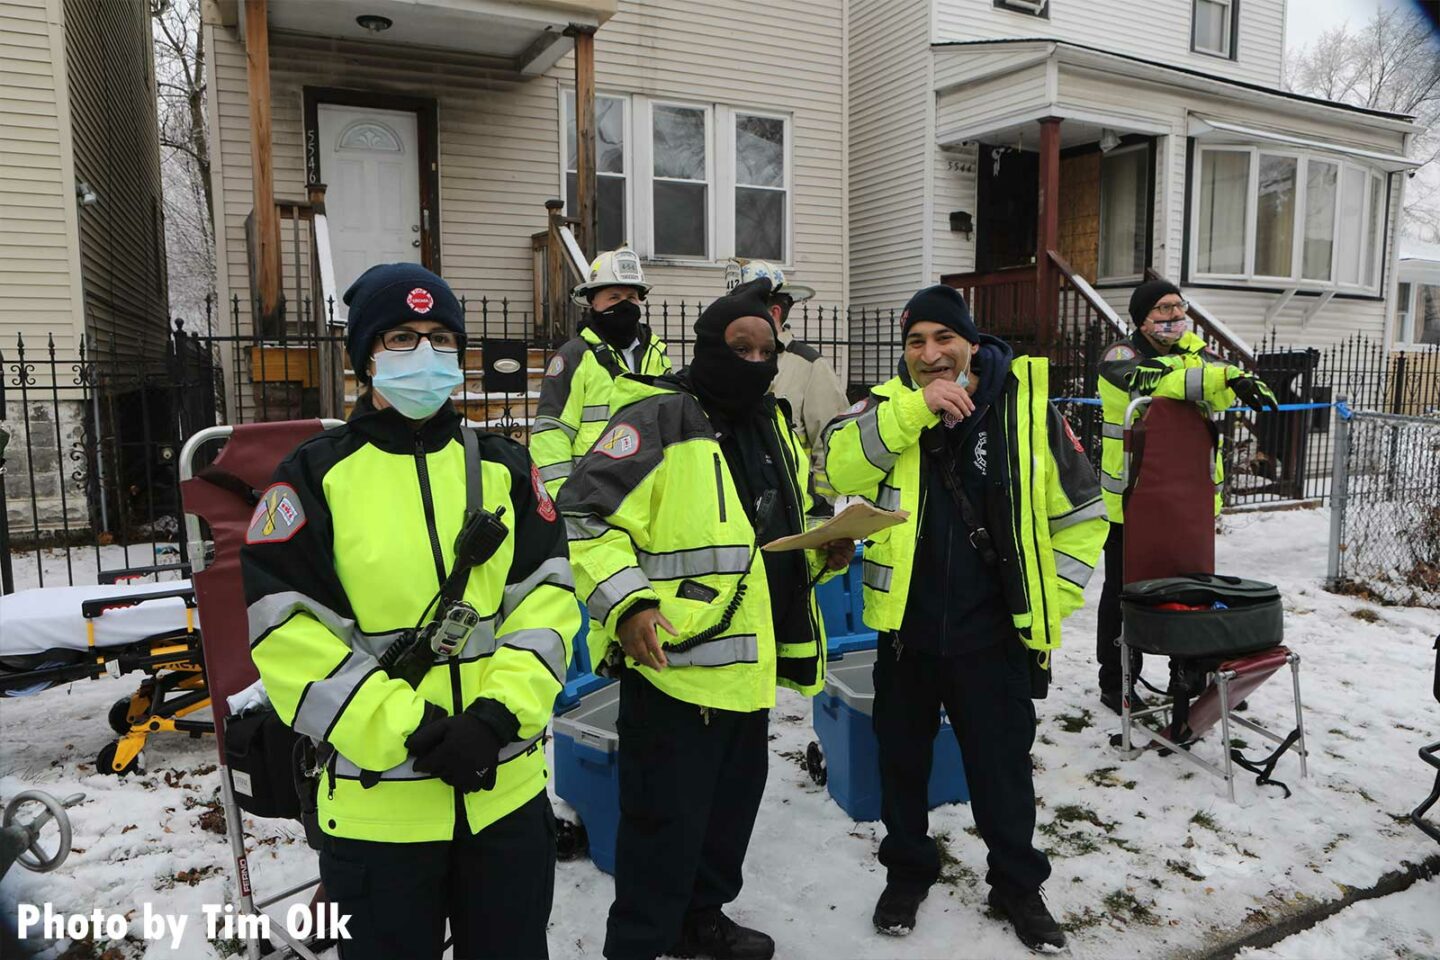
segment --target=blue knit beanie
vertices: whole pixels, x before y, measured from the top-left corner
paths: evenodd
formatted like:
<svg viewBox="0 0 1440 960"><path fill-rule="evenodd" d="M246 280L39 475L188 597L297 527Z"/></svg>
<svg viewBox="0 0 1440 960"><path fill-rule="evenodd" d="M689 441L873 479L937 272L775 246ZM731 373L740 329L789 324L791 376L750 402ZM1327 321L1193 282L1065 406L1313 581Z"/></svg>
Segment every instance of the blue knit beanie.
<svg viewBox="0 0 1440 960"><path fill-rule="evenodd" d="M373 266L364 272L345 292L342 300L349 308L346 329L346 349L357 377L366 380L371 351L375 338L385 331L412 320L428 320L435 321L463 336L465 332L463 308L446 281L426 268L414 263L392 263Z"/></svg>

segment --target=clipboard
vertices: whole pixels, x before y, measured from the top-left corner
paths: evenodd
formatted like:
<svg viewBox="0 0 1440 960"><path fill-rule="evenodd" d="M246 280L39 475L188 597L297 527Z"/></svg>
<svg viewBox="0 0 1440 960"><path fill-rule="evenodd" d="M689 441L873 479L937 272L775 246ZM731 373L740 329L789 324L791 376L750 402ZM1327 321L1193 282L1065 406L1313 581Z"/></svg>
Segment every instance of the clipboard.
<svg viewBox="0 0 1440 960"><path fill-rule="evenodd" d="M834 517L804 533L782 537L763 545L763 551L772 552L821 548L827 543L837 540L863 540L881 530L898 525L909 519L909 512L903 510L889 511L880 509L862 501L850 505Z"/></svg>

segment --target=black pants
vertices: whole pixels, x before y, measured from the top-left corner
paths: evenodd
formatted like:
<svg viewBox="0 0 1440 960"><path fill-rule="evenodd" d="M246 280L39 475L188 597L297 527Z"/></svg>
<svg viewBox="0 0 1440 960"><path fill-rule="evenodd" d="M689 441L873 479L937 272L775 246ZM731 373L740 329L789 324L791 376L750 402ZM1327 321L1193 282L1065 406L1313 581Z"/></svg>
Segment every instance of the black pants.
<svg viewBox="0 0 1440 960"><path fill-rule="evenodd" d="M716 909L736 898L742 886L742 866L765 784L768 760L768 712L709 711L708 723L698 706L669 697L634 670L622 673L618 721L620 810L616 855L615 900L610 910L604 956L613 960L650 960L676 943L686 914Z"/></svg>
<svg viewBox="0 0 1440 960"><path fill-rule="evenodd" d="M474 958L548 958L546 932L553 896L555 868L554 815L547 795L543 790L526 804L475 834L465 833L450 841L395 843L324 837L320 852L320 870L326 893L348 920L349 940L340 941L341 960L387 960L441 957L448 918L455 960Z"/></svg>
<svg viewBox="0 0 1440 960"><path fill-rule="evenodd" d="M882 817L887 833L878 853L889 882L927 888L939 878L941 864L936 842L928 836L928 787L940 709L943 704L960 746L975 824L988 848L988 883L1016 894L1037 891L1050 874L1050 863L1032 842L1036 816L1031 751L1036 723L1024 647L1017 640L1005 639L981 651L946 657L904 649L897 654L892 635L881 635L874 672L875 701L873 718L881 763Z"/></svg>
<svg viewBox="0 0 1440 960"><path fill-rule="evenodd" d="M1124 552L1124 524L1110 522L1108 536L1104 547L1105 577L1097 613L1097 652L1099 688L1102 694L1122 691L1123 675L1119 644L1122 628L1121 595L1124 584L1123 562ZM1131 683L1133 687L1138 681L1143 663L1143 656L1140 651L1131 649Z"/></svg>

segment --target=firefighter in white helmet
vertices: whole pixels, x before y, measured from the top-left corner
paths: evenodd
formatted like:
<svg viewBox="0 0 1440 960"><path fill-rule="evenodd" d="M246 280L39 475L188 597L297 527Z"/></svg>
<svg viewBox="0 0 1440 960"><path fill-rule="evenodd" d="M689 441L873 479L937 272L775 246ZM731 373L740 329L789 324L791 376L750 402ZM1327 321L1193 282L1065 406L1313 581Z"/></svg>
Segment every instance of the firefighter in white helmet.
<svg viewBox="0 0 1440 960"><path fill-rule="evenodd" d="M551 496L557 496L574 463L592 447L610 416L610 397L613 380L624 373L659 375L672 369L666 346L643 321L641 304L651 287L645 282L638 255L627 246L600 254L591 265L587 280L572 289L572 301L589 309L580 323L578 335L565 343L551 359L545 372L530 441L530 453Z"/></svg>
<svg viewBox="0 0 1440 960"><path fill-rule="evenodd" d="M822 508L823 500L833 500L836 495L825 480L817 452L819 436L823 428L850 405L836 372L814 347L794 337L788 319L793 304L814 298L814 288L790 280L779 266L764 260L735 258L727 265L726 280L727 290L761 277L769 277L774 287L766 300L782 351L779 357L779 371L771 389L775 396L788 402L793 426L811 460L817 508Z"/></svg>

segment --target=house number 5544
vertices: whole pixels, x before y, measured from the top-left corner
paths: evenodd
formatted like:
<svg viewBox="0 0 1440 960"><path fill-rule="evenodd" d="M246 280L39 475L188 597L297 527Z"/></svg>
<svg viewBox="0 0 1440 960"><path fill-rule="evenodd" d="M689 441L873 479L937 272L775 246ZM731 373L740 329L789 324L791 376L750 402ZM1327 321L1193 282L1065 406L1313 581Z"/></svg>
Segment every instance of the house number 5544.
<svg viewBox="0 0 1440 960"><path fill-rule="evenodd" d="M965 173L973 173L975 170L974 162L955 160L946 160L946 172Z"/></svg>

